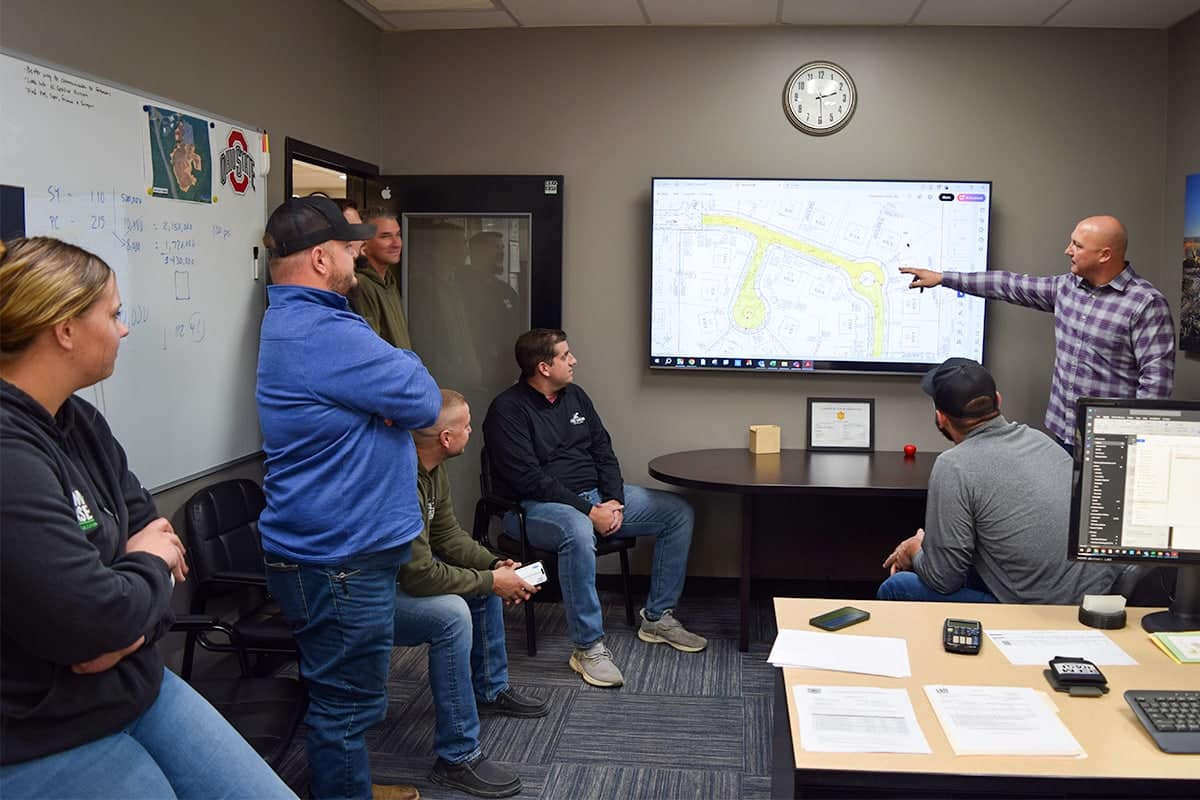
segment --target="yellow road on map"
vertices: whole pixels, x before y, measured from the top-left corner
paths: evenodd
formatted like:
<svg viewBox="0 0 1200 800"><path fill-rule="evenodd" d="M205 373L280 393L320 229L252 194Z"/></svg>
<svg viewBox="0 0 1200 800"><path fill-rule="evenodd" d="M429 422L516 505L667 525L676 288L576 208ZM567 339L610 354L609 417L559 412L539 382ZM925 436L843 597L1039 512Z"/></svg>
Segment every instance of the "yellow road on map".
<svg viewBox="0 0 1200 800"><path fill-rule="evenodd" d="M872 354L877 357L882 354L884 339L884 321L883 294L884 274L881 264L868 261L854 261L754 222L730 215L706 214L701 217L704 227L730 227L752 234L756 239L756 247L750 263L750 267L740 288L733 309L733 317L736 324L749 331L762 326L766 315L766 304L755 289L757 275L768 248L776 244L804 253L843 270L850 276L852 288L872 305L874 316ZM864 282L863 278L868 275L875 280Z"/></svg>

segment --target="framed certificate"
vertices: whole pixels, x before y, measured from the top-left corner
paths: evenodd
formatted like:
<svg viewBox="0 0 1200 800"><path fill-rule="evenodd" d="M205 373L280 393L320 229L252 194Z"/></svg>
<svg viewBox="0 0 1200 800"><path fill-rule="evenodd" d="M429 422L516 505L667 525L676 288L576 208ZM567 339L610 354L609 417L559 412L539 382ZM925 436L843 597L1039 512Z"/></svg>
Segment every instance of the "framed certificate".
<svg viewBox="0 0 1200 800"><path fill-rule="evenodd" d="M807 449L813 451L873 452L874 448L874 398L813 398L809 397L808 402Z"/></svg>

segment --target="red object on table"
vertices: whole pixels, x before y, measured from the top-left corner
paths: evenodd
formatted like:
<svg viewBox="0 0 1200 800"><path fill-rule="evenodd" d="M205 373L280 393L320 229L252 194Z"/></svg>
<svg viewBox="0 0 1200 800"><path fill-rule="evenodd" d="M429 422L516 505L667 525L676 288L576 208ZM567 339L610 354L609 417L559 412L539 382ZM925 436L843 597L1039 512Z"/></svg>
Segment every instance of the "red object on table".
<svg viewBox="0 0 1200 800"><path fill-rule="evenodd" d="M911 458L915 456L917 449L914 444L907 444L903 446L903 450L905 457Z"/></svg>

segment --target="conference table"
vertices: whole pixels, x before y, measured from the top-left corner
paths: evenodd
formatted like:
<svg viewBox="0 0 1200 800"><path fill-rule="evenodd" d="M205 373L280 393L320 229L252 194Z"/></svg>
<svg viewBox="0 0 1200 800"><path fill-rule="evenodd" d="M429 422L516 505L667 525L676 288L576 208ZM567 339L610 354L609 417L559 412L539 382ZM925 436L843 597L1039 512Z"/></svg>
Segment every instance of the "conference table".
<svg viewBox="0 0 1200 800"><path fill-rule="evenodd" d="M1055 606L857 601L852 604L872 614L869 620L843 630L846 634L905 638L912 677L897 678L813 669L780 668L776 681L773 729L772 797L828 796L915 797L1003 796L1010 797L1200 797L1200 755L1173 755L1160 752L1122 697L1126 689L1200 689L1200 666L1177 664L1154 646L1138 622L1153 609L1129 609L1127 627L1103 632L1138 663L1132 666L1101 666L1111 690L1101 697L1074 697L1051 690L1042 673L1046 665L1014 666L986 636L987 630L1090 630L1078 622L1076 606ZM1068 730L1086 753L1085 757L956 756L922 688L929 684L1028 687L1046 692ZM906 688L931 752L927 754L861 753L820 753L803 750L791 689L797 685ZM947 654L941 646L942 623L947 616L980 620L986 633L979 655ZM845 600L775 598L778 629L817 631L807 623L812 616L845 605Z"/></svg>
<svg viewBox="0 0 1200 800"><path fill-rule="evenodd" d="M751 559L755 534L756 506L758 498L771 495L826 496L832 498L893 497L923 498L926 494L929 474L938 453L918 453L910 457L897 452L844 453L787 449L771 454L756 454L740 449L709 449L674 453L653 458L647 467L650 476L665 483L694 489L741 494L743 498L739 582L739 603L740 617L739 650L748 651L751 590Z"/></svg>

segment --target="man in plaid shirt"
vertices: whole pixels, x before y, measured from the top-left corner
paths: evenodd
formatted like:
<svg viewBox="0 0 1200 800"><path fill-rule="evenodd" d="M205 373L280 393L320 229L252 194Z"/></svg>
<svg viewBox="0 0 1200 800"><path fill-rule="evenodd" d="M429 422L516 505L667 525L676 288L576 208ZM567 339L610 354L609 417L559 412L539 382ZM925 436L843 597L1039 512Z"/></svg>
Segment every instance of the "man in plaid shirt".
<svg viewBox="0 0 1200 800"><path fill-rule="evenodd" d="M1045 426L1070 452L1074 437L1074 401L1080 397L1145 398L1168 398L1172 392L1175 352L1173 323L1167 300L1154 286L1136 274L1125 258L1128 238L1124 225L1113 216L1097 216L1084 219L1075 227L1065 253L1071 260L1070 273L1053 276L1033 276L1001 271L963 273L904 267L899 271L913 275L912 289L943 285L953 290L1055 313L1055 364Z"/></svg>

